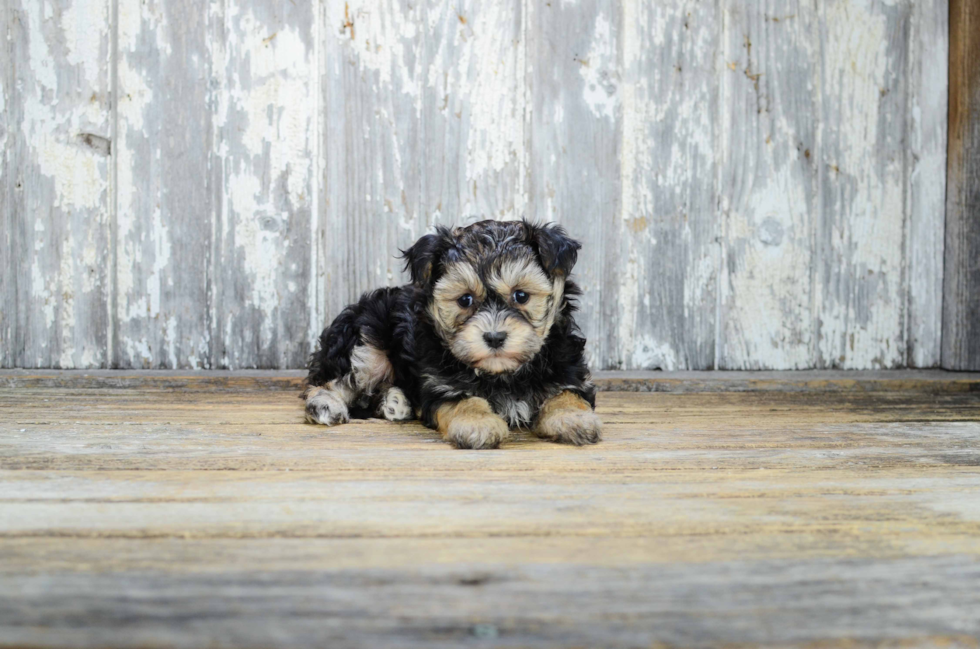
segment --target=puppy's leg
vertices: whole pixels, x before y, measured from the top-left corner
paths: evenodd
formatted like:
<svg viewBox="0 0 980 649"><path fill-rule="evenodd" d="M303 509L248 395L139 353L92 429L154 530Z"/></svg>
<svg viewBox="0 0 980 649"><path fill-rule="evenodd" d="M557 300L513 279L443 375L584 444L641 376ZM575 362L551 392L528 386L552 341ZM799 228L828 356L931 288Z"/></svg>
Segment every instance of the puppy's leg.
<svg viewBox="0 0 980 649"><path fill-rule="evenodd" d="M408 399L402 390L396 386L388 388L380 407L381 412L384 418L391 421L405 421L413 418L413 413L411 405Z"/></svg>
<svg viewBox="0 0 980 649"><path fill-rule="evenodd" d="M471 397L457 402L445 403L439 407L436 413L437 428L444 438L458 448L487 449L495 448L509 436L509 428L506 422L493 412L488 402L483 398Z"/></svg>
<svg viewBox="0 0 980 649"><path fill-rule="evenodd" d="M310 386L305 393L306 405L305 409L307 422L315 424L321 424L330 426L349 422L349 414L348 405L353 399L353 392L344 379L338 379L330 382L323 386Z"/></svg>
<svg viewBox="0 0 980 649"><path fill-rule="evenodd" d="M601 422L588 403L581 396L569 391L565 391L546 401L542 406L535 421L534 432L538 436L551 441L577 445L594 444L600 440L601 432Z"/></svg>
<svg viewBox="0 0 980 649"><path fill-rule="evenodd" d="M385 351L368 342L361 342L351 352L349 373L322 386L308 388L306 395L306 417L309 422L330 425L349 422L351 407L366 408L376 393L384 394L379 412L388 419L399 420L412 418L411 404L400 389L392 387L393 369Z"/></svg>

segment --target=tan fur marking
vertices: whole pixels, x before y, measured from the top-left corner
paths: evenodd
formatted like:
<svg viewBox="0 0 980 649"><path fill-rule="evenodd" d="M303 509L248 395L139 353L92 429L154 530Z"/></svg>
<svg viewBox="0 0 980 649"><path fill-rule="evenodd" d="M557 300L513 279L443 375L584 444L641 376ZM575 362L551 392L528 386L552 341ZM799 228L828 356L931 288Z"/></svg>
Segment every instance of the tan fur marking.
<svg viewBox="0 0 980 649"><path fill-rule="evenodd" d="M581 396L569 391L565 391L548 400L541 406L533 431L539 436L552 441L577 445L592 444L598 442L601 436L601 422L588 403Z"/></svg>
<svg viewBox="0 0 980 649"><path fill-rule="evenodd" d="M393 381L394 370L385 352L370 344L366 343L353 348L351 355L351 373L353 377L353 383L357 390L370 395L379 384L389 384Z"/></svg>
<svg viewBox="0 0 980 649"><path fill-rule="evenodd" d="M509 434L509 427L503 419L494 413L486 399L471 397L457 402L444 404L437 409L436 416L437 428L444 438L458 448L468 448L477 449L496 448Z"/></svg>
<svg viewBox="0 0 980 649"><path fill-rule="evenodd" d="M454 301L459 297L467 293L473 294L475 298L482 299L485 295L485 288L476 271L469 263L460 262L447 266L443 275L433 288L433 294L436 299L446 299Z"/></svg>
<svg viewBox="0 0 980 649"><path fill-rule="evenodd" d="M509 297L510 293L519 288L533 295L537 294L542 295L550 294L553 285L548 279L543 270L537 264L527 260L506 260L499 265L490 276L489 281L492 288L501 296Z"/></svg>
<svg viewBox="0 0 980 649"><path fill-rule="evenodd" d="M429 311L438 332L445 340L449 340L453 332L465 319L472 309L463 309L457 304L457 299L468 293L473 295L476 302L483 300L486 294L486 290L476 271L469 263L459 262L448 267L433 289L433 299L429 307Z"/></svg>
<svg viewBox="0 0 980 649"><path fill-rule="evenodd" d="M577 410L592 411L591 406L580 396L570 391L563 391L558 395L547 400L540 409L539 418L544 418L557 411L562 410Z"/></svg>
<svg viewBox="0 0 980 649"><path fill-rule="evenodd" d="M495 292L510 299L512 293L519 289L528 293L530 297L527 303L523 305L511 304L516 308L520 309L525 313L538 335L545 338L554 322L561 305L564 289L564 278L558 278L553 281L549 279L538 265L527 260L510 260L502 263L489 278L489 283Z"/></svg>

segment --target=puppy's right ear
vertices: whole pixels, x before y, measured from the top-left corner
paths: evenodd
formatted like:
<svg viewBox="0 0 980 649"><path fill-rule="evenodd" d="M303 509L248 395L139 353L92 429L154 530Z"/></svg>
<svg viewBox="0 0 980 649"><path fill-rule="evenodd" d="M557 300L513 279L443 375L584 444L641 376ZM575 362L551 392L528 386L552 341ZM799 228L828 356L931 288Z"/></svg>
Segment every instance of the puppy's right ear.
<svg viewBox="0 0 980 649"><path fill-rule="evenodd" d="M405 269L410 272L412 283L419 288L425 288L432 283L436 266L441 256L452 243L451 234L449 230L443 227L438 227L435 233L426 235L422 237L408 249L401 252L401 258L405 260Z"/></svg>

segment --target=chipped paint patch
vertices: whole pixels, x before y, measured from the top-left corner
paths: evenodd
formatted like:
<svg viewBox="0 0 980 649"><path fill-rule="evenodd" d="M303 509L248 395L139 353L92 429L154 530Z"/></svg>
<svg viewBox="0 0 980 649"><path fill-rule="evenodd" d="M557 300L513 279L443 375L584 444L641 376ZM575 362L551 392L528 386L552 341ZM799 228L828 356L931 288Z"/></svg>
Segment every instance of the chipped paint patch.
<svg viewBox="0 0 980 649"><path fill-rule="evenodd" d="M225 352L220 364L230 367L277 365L289 358L289 364L303 362L309 342L305 341L308 303L306 285L310 279L311 239L307 236L313 203L314 143L316 122L313 78L317 64L308 20L292 15L286 20L261 4L249 7L227 6L225 20L233 29L223 50L218 54L222 76L215 116L217 151L222 167L222 228L219 232L222 292L215 299L224 320L219 345ZM289 290L289 282L302 285L304 290ZM370 32L357 24L356 37ZM303 334L284 334L295 329Z"/></svg>
<svg viewBox="0 0 980 649"><path fill-rule="evenodd" d="M603 12L596 16L589 52L578 60L581 75L584 81L583 100L595 116L611 120L616 120L619 103L619 90L620 76L617 46L610 20Z"/></svg>
<svg viewBox="0 0 980 649"><path fill-rule="evenodd" d="M824 103L833 108L833 126L824 132L823 158L832 169L824 182L824 206L834 217L823 237L822 280L817 285L821 321L820 354L823 364L845 368L886 368L904 365L904 298L901 278L904 260L905 166L900 151L905 146L902 133L890 134L881 109L890 102L888 90L905 71L891 66L890 36L905 7L882 9L860 1L835 3L827 7L824 17L827 39L825 69L833 71L823 78Z"/></svg>
<svg viewBox="0 0 980 649"><path fill-rule="evenodd" d="M709 6L689 0L602 5L583 2L448 5L353 2L321 4L211 3L208 17L174 26L164 4L118 1L118 132L110 142L110 6L106 0L46 0L10 6L15 106L0 92L0 109L16 117L6 132L14 223L25 222L19 308L28 322L18 364L91 368L105 363L108 245L115 245L118 360L137 366L208 366L211 352L227 366L300 364L325 315L365 289L403 279L392 253L438 222L522 216L561 221L587 245L576 273L585 289L581 322L598 366L683 368L710 366L713 343L723 368L862 367L936 363L940 328L945 157L945 13L931 3L842 0L775 16L742 1ZM209 256L213 236L215 256L188 270L187 255ZM118 239L109 242L111 193ZM918 31L928 13L932 31ZM546 31L565 21L573 30ZM602 209L618 202L613 219Z"/></svg>

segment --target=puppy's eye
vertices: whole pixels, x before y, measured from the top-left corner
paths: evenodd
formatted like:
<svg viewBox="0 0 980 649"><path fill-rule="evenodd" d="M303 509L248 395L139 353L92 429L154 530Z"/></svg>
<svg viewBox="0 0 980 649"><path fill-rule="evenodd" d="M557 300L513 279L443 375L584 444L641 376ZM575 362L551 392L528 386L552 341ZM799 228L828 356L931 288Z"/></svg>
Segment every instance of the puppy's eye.
<svg viewBox="0 0 980 649"><path fill-rule="evenodd" d="M518 290L513 293L513 298L516 303L520 304L524 304L528 302L530 295L522 290Z"/></svg>
<svg viewBox="0 0 980 649"><path fill-rule="evenodd" d="M473 302L473 297L469 294L465 294L457 299L457 302L460 307L466 309L472 306Z"/></svg>

